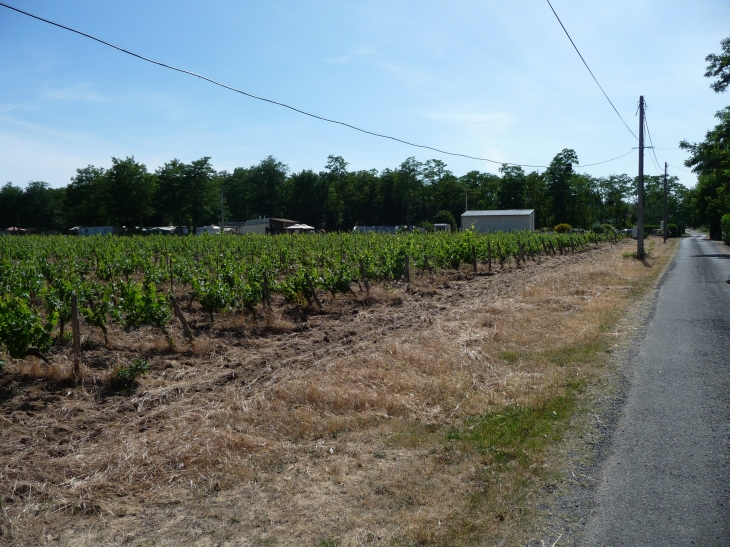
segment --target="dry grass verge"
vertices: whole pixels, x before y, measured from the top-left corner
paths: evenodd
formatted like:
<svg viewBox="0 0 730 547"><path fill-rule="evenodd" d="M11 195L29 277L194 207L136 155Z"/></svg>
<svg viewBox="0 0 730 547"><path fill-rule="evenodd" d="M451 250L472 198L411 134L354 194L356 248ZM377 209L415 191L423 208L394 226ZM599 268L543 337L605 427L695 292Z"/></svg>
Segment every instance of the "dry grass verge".
<svg viewBox="0 0 730 547"><path fill-rule="evenodd" d="M217 318L211 327L202 312L193 310L191 323L199 336L192 351L179 331L171 329L174 346L159 331L110 329L111 348L105 348L89 329L83 386L77 389L61 381L71 361L68 347L55 349L54 373L32 360L9 361L0 382L3 434L0 444L1 538L9 544L114 545L311 545L315 546L517 544L534 514L533 495L552 476L551 447L558 443L586 383L596 381L614 339L624 334L614 330L632 296L650 287L677 244L659 245L644 263L621 256L635 244L626 242L567 256L548 257L495 275L423 275L406 287L374 287L370 295L324 300L325 315L279 305L260 318ZM152 368L127 395L108 389L109 375L143 356Z"/></svg>

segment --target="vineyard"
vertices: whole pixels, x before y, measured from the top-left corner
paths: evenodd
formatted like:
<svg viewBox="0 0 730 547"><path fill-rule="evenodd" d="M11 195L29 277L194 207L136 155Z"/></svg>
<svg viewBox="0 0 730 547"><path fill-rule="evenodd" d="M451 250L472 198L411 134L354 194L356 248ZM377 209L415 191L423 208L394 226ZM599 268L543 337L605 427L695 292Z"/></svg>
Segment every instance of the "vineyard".
<svg viewBox="0 0 730 547"><path fill-rule="evenodd" d="M320 236L0 237L0 417L4 434L0 443L0 538L12 545L35 545L52 536L59 545L160 544L185 544L226 537L234 544L325 545L377 545L467 545L473 536L500 537L523 526L524 488L542 490L550 476L548 451L570 416L570 403L617 339L615 324L641 279L659 270L653 254L647 263L626 259L633 243L590 233L435 234L331 234ZM472 528L472 514L488 515ZM519 427L502 429L506 418Z"/></svg>
<svg viewBox="0 0 730 547"><path fill-rule="evenodd" d="M153 237L53 237L1 238L0 243L0 343L11 357L18 359L33 355L46 360L45 353L56 340L62 340L70 321L74 295L78 302L78 312L88 327L97 328L109 344L107 324L113 322L128 329L148 325L164 329L176 314L185 322L174 296L188 299L187 310L197 304L213 323L217 314L251 314L256 320L262 307L271 306L273 295L281 295L286 302L323 310L318 293L338 294L369 290L369 282L408 282L412 274L465 268L489 272L513 261L518 264L542 254L563 254L585 248L589 243L615 239L614 234L541 234L523 233L483 235L468 232L457 234L416 234L388 235L332 234L320 236L224 236L187 238Z"/></svg>

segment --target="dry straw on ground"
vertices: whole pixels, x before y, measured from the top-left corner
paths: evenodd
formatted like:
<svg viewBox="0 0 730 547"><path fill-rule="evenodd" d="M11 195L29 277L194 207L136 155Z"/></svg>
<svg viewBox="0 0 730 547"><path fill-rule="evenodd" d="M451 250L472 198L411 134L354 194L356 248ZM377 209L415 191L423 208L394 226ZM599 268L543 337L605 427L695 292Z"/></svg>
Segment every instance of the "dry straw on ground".
<svg viewBox="0 0 730 547"><path fill-rule="evenodd" d="M633 245L626 241L568 256L545 257L494 275L416 275L409 286L373 287L371 294L324 300L325 314L314 314L279 304L259 318L218 317L212 326L200 310L187 310L198 335L193 351L176 327L170 330L174 345L159 330L110 330L111 348L104 348L100 333L86 330L85 383L77 389L62 382L71 363L69 348L56 348L51 369L34 361L8 362L0 393L3 427L0 443L0 536L5 544L118 545L458 545L482 539L517 538L534 512L530 495L551 473L550 448L525 449L514 462L499 465L495 455L449 440L451 430L468 431L471 418L516 407L536 408L599 376L608 348L621 333L615 328L632 295L649 287L675 247L659 244L645 263L621 256ZM112 369L141 355L150 359L151 371L132 394L109 392L105 386Z"/></svg>

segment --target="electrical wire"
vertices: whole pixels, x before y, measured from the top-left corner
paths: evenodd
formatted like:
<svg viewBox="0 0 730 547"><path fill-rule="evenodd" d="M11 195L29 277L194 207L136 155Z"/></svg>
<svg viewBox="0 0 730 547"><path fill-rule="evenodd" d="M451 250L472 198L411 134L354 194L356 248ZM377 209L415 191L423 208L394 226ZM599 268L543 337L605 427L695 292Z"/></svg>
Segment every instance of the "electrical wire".
<svg viewBox="0 0 730 547"><path fill-rule="evenodd" d="M571 43L594 80L614 110L630 133L638 140L636 135L627 124L614 105L600 84L585 60L565 27L559 17L549 0L546 0L555 16L569 39Z"/></svg>
<svg viewBox="0 0 730 547"><path fill-rule="evenodd" d="M227 85L202 75L155 60L136 53L86 33L35 15L1 2L1 6L46 23L80 35L127 54L147 62L175 71L199 78L213 84L248 97L282 107L315 119L339 125L373 136L391 140L414 147L430 150L447 155L456 156L479 161L484 161L500 165L507 165L536 168L547 168L547 166L540 165L520 164L508 162L501 162L487 158L478 157L465 154L446 151L435 147L414 143L398 138L378 133L361 128L348 123L332 119L305 111L287 104L250 93Z"/></svg>
<svg viewBox="0 0 730 547"><path fill-rule="evenodd" d="M280 106L301 114L323 121L343 126L369 135L391 140L411 146L430 150L447 155L462 157L479 161L484 161L496 164L545 169L549 167L541 165L519 164L508 162L501 162L494 160L460 153L450 152L430 146L418 144L394 137L363 129L347 123L310 113L287 104L253 94L227 85L202 75L149 58L86 33L41 17L1 2L1 6L40 21L85 37L139 59L162 67L198 78L218 86L254 99ZM606 163L619 159L633 152L629 151L625 154L608 160L584 165L579 167L589 167Z"/></svg>
<svg viewBox="0 0 730 547"><path fill-rule="evenodd" d="M669 164L668 165L668 166L674 168L672 169L677 169L684 172L691 174L696 174L691 171L685 170L687 169L680 168L676 166Z"/></svg>
<svg viewBox="0 0 730 547"><path fill-rule="evenodd" d="M578 165L579 168L589 167L606 163L622 158L632 153L633 149L628 152L618 157L603 161L595 163L583 165Z"/></svg>
<svg viewBox="0 0 730 547"><path fill-rule="evenodd" d="M655 153L653 143L650 132L648 123L648 119L645 112L644 118L644 122L651 147L650 146L651 152L651 158L657 171L660 175L664 173L660 166L660 163Z"/></svg>

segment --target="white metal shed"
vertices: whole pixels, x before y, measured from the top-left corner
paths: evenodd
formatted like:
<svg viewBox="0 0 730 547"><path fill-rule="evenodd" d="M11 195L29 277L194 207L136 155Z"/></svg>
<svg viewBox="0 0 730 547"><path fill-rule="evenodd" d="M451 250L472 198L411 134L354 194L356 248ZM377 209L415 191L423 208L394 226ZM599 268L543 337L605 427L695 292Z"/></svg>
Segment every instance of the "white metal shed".
<svg viewBox="0 0 730 547"><path fill-rule="evenodd" d="M462 230L473 228L476 232L495 232L500 231L504 232L528 230L534 232L534 209L517 209L513 210L479 210L467 211L461 215L461 224Z"/></svg>

